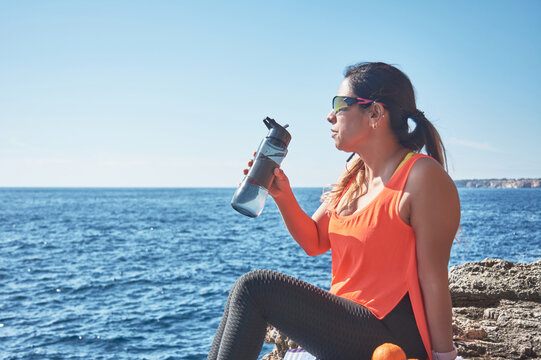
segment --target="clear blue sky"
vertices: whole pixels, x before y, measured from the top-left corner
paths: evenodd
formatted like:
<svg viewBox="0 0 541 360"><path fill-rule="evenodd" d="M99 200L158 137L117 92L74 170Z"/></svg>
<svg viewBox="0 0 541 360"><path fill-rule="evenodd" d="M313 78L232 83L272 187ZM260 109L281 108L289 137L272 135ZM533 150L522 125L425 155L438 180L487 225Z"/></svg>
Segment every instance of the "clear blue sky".
<svg viewBox="0 0 541 360"><path fill-rule="evenodd" d="M293 139L283 166L294 186L322 186L333 182L343 168L347 155L336 150L325 119L342 77L345 66L362 61L384 61L396 65L410 77L416 89L418 106L438 127L448 151L450 174L455 179L505 177L541 177L541 115L541 1L354 1L346 2L290 1L110 1L0 0L0 186L236 186L242 178L242 169L266 132L262 119L267 115L282 123L289 123Z"/></svg>

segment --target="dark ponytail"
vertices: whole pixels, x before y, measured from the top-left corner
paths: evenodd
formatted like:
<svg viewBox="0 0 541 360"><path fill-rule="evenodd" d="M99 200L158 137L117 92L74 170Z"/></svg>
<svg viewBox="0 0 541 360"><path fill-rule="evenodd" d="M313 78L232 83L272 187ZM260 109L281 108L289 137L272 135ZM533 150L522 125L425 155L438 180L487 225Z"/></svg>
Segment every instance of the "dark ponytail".
<svg viewBox="0 0 541 360"><path fill-rule="evenodd" d="M406 117L401 121L407 123L408 118L413 120L416 125L414 130L406 133L402 132L398 133L394 131L402 145L417 152L421 152L424 147L427 154L434 158L437 161L445 168L447 162L445 149L438 132L431 122L426 117L423 111L415 109L415 111L404 115Z"/></svg>

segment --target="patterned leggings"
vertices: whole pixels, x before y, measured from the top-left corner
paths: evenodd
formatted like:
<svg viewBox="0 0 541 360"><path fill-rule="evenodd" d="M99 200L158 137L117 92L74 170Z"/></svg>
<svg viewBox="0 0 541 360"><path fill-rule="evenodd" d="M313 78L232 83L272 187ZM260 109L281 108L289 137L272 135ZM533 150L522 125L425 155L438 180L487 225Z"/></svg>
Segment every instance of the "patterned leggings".
<svg viewBox="0 0 541 360"><path fill-rule="evenodd" d="M244 360L257 359L261 351L268 322L320 360L335 359L343 360L354 359L370 359L375 348L383 343L389 342L401 346L409 358L426 359L427 357L414 317L409 297L407 294L393 310L380 321L369 310L354 302L335 295L295 278L276 272L265 270L257 270L247 273L239 278L230 292L225 311L211 347L207 360Z"/></svg>

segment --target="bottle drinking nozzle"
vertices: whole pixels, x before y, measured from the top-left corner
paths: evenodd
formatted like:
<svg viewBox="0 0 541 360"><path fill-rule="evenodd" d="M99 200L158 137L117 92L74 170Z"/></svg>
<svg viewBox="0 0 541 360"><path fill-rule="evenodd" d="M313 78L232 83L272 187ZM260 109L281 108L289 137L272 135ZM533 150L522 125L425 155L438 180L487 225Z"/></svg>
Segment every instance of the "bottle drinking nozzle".
<svg viewBox="0 0 541 360"><path fill-rule="evenodd" d="M267 135L261 143L257 152L253 163L248 173L245 177L236 191L231 202L232 207L242 214L251 217L257 217L261 212L264 206L268 193L268 189L272 184L274 177L274 169L279 167L287 152L287 147L291 139L291 135L286 129L288 125L281 126L273 119L266 117L263 121L269 131Z"/></svg>

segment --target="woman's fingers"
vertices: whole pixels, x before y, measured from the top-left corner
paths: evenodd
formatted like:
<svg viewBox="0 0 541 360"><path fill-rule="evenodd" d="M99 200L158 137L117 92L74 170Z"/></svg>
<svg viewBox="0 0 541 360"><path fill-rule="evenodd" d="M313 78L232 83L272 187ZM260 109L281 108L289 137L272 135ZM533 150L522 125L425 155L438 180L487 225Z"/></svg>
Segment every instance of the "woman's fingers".
<svg viewBox="0 0 541 360"><path fill-rule="evenodd" d="M287 180L287 177L285 173L281 168L278 167L274 169L274 174L278 180Z"/></svg>
<svg viewBox="0 0 541 360"><path fill-rule="evenodd" d="M249 165L247 166L251 167L253 164L253 159L249 160L247 164Z"/></svg>

